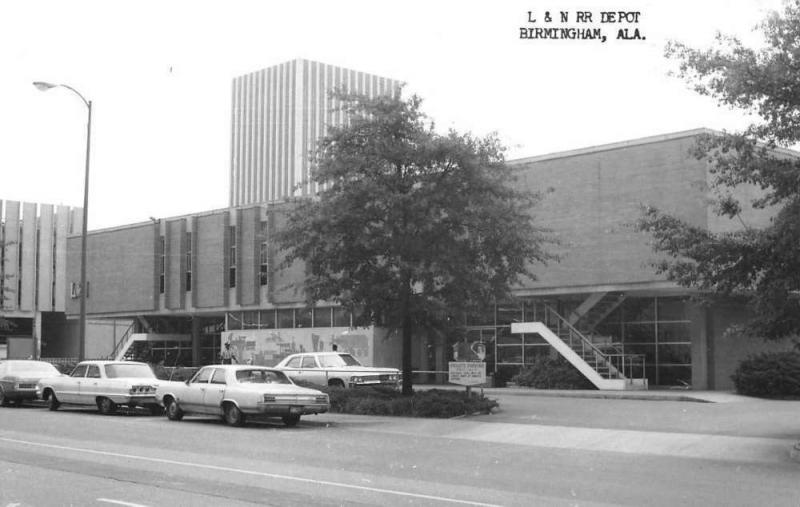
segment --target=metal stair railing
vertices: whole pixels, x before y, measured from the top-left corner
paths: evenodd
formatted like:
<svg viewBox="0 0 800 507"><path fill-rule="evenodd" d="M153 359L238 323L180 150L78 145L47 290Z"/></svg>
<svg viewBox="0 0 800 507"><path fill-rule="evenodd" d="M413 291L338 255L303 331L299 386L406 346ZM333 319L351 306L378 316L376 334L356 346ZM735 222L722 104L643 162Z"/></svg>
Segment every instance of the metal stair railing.
<svg viewBox="0 0 800 507"><path fill-rule="evenodd" d="M633 367L641 365L641 378L644 379L644 354L629 354L619 353L609 354L602 351L555 310L543 302L544 318L543 323L550 329L597 372L601 377L609 379L614 378L628 380L632 379Z"/></svg>
<svg viewBox="0 0 800 507"><path fill-rule="evenodd" d="M130 325L122 337L117 343L113 351L108 357L109 360L116 360L117 356L126 344L130 345L129 340L134 331L136 322L134 320Z"/></svg>

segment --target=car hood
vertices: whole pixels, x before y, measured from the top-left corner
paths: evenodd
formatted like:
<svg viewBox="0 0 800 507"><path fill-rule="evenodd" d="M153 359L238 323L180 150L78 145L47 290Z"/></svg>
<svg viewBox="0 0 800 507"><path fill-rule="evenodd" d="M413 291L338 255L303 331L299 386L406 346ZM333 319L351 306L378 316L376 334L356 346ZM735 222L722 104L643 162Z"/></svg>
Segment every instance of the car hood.
<svg viewBox="0 0 800 507"><path fill-rule="evenodd" d="M344 366L340 367L321 368L329 372L334 371L348 372L350 373L361 372L369 374L399 374L399 370L394 368L371 367L363 366Z"/></svg>

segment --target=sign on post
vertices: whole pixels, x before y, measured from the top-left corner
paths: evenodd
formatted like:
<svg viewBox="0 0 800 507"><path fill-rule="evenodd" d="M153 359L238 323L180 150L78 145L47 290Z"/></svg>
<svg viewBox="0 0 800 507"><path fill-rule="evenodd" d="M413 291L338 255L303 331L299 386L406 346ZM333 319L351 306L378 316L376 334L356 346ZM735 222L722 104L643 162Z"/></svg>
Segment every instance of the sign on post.
<svg viewBox="0 0 800 507"><path fill-rule="evenodd" d="M486 381L486 362L449 362L449 372L448 382L460 385L468 386L484 384Z"/></svg>

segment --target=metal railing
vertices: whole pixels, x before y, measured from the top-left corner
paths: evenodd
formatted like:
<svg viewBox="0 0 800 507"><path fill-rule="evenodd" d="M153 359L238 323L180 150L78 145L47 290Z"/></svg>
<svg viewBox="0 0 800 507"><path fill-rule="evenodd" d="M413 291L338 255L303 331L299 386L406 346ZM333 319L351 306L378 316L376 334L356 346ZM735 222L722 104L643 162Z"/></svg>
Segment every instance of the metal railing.
<svg viewBox="0 0 800 507"><path fill-rule="evenodd" d="M115 360L117 355L125 344L127 344L128 340L133 332L134 331L136 322L134 320L129 326L126 331L121 338L117 343L114 348L112 352L107 358L111 360Z"/></svg>

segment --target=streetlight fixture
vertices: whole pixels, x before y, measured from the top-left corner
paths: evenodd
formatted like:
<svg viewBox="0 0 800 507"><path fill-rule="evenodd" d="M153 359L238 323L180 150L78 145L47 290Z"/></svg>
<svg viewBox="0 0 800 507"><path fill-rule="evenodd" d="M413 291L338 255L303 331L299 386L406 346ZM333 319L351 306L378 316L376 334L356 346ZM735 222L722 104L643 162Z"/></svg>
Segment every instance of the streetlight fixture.
<svg viewBox="0 0 800 507"><path fill-rule="evenodd" d="M86 329L86 280L87 246L88 206L89 176L92 102L88 100L80 93L69 85L63 84L56 84L37 81L32 84L41 91L46 91L58 87L65 88L71 91L80 98L87 108L88 113L87 118L86 150L82 223L81 250L80 311L79 332L79 361L83 361L85 357Z"/></svg>

